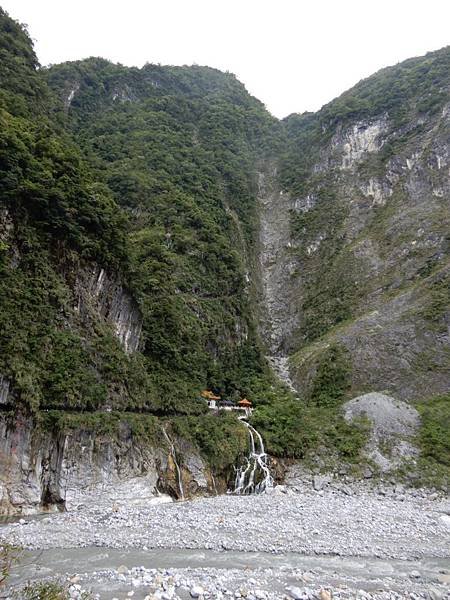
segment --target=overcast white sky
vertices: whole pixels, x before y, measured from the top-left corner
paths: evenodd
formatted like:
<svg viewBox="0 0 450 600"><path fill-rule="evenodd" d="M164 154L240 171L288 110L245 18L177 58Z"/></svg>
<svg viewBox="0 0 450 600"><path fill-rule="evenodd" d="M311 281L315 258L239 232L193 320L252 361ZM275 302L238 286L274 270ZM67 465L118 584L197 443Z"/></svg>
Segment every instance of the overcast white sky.
<svg viewBox="0 0 450 600"><path fill-rule="evenodd" d="M234 72L251 93L263 101L271 112L281 118L293 112L315 110L378 69L450 44L450 0L147 0L0 0L0 4L11 16L28 25L41 65L94 56L100 56L123 64L141 66L147 62L167 64L199 64Z"/></svg>

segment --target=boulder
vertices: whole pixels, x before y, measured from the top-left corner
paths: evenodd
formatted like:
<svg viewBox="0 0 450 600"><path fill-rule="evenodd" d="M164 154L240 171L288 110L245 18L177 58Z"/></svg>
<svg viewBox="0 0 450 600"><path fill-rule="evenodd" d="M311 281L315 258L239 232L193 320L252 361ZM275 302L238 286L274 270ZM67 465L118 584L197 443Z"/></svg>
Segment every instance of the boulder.
<svg viewBox="0 0 450 600"><path fill-rule="evenodd" d="M194 585L190 590L190 594L192 598L198 598L204 595L204 589L199 585Z"/></svg>
<svg viewBox="0 0 450 600"><path fill-rule="evenodd" d="M313 482L312 480L314 490L319 491L323 489L325 487L331 482L331 478L330 476L326 476L314 475L313 478Z"/></svg>

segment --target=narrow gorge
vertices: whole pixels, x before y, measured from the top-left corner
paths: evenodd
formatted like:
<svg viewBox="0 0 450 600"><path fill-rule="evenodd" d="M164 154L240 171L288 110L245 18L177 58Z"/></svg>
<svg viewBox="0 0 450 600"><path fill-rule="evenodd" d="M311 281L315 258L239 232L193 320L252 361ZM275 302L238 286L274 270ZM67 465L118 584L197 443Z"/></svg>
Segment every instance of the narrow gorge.
<svg viewBox="0 0 450 600"><path fill-rule="evenodd" d="M316 111L276 119L232 73L200 65L130 67L98 57L40 66L28 29L0 9L0 518L0 597L22 600L242 600L444 600L449 597L450 453L450 46L382 69Z"/></svg>
<svg viewBox="0 0 450 600"><path fill-rule="evenodd" d="M1 440L0 511L8 515L71 507L98 494L163 492L178 499L226 492L235 482L235 471L249 453L249 431L261 434L265 447L253 452L264 473L266 452L273 460L275 481L282 482L293 460L330 472L378 473L367 447L374 438L363 418L348 419L347 402L371 394L381 406L404 402L425 417L415 434L418 454L404 457L407 481L435 481L440 488L448 485L448 464L442 430L450 387L449 238L449 51L448 47L376 72L315 113L293 114L279 121L231 74L207 67L146 65L136 69L97 57L40 68L27 31L1 10L0 268L1 333L0 376ZM254 409L246 426L235 417L235 408L245 398ZM223 411L209 409L203 393L215 395ZM399 465L384 454L379 464Z"/></svg>

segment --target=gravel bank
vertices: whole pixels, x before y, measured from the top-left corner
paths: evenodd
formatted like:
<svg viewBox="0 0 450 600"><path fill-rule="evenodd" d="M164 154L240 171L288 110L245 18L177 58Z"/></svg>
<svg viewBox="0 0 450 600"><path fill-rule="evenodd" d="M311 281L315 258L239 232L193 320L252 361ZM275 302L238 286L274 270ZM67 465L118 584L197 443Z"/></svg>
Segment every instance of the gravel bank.
<svg viewBox="0 0 450 600"><path fill-rule="evenodd" d="M86 572L82 564L71 558L60 572L81 578L78 585L92 589L102 598L113 598L113 589L117 590L117 597L176 599L195 596L195 586L203 590L198 597L209 598L245 597L249 599L295 598L329 600L332 593L334 598L425 598L436 600L449 597L450 571L450 508L448 500L420 498L405 493L399 500L368 492L352 495L331 491L296 493L289 490L256 496L223 496L186 502L143 506L109 505L101 508L85 507L77 512L56 514L40 519L31 519L3 526L0 531L2 539L35 550L65 549L57 553L62 556L71 549L80 548L100 555L106 549L127 550L131 553L125 565L118 565L119 558L109 556L97 571ZM204 567L188 555L181 569L168 550L172 550L175 558L177 549L206 551ZM155 569L156 552L166 552L166 569ZM208 558L210 552L228 561L217 569ZM309 563L301 569L289 553L308 557ZM248 554L248 565L242 563L242 553L252 553L264 557L256 561ZM76 599L80 590L75 587L72 591ZM434 559L433 568L426 566Z"/></svg>
<svg viewBox="0 0 450 600"><path fill-rule="evenodd" d="M445 501L410 498L399 500L371 494L349 495L325 492L314 494L265 494L257 496L223 496L192 501L151 506L117 506L106 508L87 507L77 512L55 514L39 520L30 520L4 526L1 531L2 537L29 549L68 548L88 546L101 546L113 548L179 548L270 552L275 553L294 552L308 554L328 554L346 556L386 557L397 559L412 559L424 556L450 557L448 518L449 505Z"/></svg>

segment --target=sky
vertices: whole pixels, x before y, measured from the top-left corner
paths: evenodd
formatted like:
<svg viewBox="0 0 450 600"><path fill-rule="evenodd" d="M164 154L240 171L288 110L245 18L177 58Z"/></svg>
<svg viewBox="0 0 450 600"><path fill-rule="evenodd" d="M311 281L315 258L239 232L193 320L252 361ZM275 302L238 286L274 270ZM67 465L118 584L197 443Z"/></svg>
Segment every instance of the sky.
<svg viewBox="0 0 450 600"><path fill-rule="evenodd" d="M14 18L28 25L40 63L45 65L92 56L99 56L127 65L141 66L146 63L206 65L234 73L245 85L250 93L260 99L274 115L281 118L293 112L315 111L363 78L384 67L450 44L450 0L169 0L0 0L0 5Z"/></svg>

